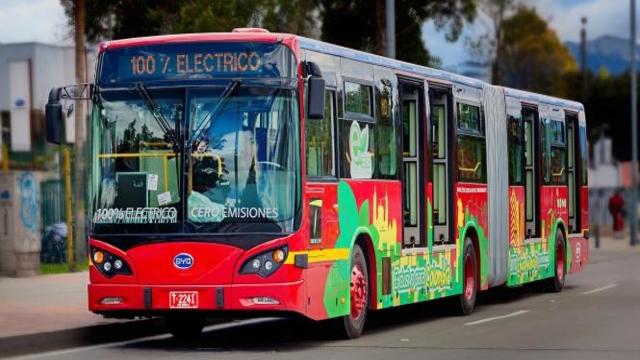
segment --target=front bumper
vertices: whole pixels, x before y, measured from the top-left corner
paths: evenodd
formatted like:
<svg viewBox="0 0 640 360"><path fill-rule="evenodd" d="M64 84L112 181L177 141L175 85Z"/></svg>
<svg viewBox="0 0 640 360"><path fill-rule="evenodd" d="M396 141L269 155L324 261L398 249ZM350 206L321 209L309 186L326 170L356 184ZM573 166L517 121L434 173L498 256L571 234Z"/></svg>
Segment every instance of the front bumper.
<svg viewBox="0 0 640 360"><path fill-rule="evenodd" d="M89 309L94 312L107 315L111 313L128 313L133 315L169 311L182 311L186 309L177 309L170 306L170 292L197 292L198 296L197 307L188 310L205 311L257 311L294 312L304 315L306 311L306 305L303 280L293 282L283 283L216 285L199 285L195 286L177 285L147 285L109 284L88 284L89 304ZM264 298L274 299L278 303L256 303L251 299ZM117 304L106 304L102 301L109 298L118 298L122 301Z"/></svg>

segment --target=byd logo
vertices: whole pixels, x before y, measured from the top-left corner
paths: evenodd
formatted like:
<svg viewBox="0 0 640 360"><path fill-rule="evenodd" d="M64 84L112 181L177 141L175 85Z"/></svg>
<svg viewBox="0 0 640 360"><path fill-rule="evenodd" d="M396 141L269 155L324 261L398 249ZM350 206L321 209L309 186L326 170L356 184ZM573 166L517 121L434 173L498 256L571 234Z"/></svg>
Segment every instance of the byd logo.
<svg viewBox="0 0 640 360"><path fill-rule="evenodd" d="M173 263L176 268L184 270L189 268L193 265L194 261L194 257L189 254L185 253L181 253L177 255L173 258Z"/></svg>

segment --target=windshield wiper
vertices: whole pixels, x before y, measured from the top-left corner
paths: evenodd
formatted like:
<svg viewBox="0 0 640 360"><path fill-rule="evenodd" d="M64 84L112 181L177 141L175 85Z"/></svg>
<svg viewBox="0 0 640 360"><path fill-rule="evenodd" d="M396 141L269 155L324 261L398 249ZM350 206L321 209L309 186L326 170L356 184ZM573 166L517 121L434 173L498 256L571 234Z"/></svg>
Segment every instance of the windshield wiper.
<svg viewBox="0 0 640 360"><path fill-rule="evenodd" d="M241 84L240 80L234 79L229 84L223 91L218 98L218 101L215 107L211 110L207 114L204 119L194 131L194 134L191 139L190 144L192 144L192 148L197 147L199 144L200 138L205 129L209 127L212 122L219 114L222 110L225 104L228 99L236 90L240 88Z"/></svg>
<svg viewBox="0 0 640 360"><path fill-rule="evenodd" d="M173 147L176 152L179 147L179 142L176 136L175 128L173 130L170 124L166 118L161 112L158 106L149 93L145 85L141 83L136 83L135 86L136 90L138 91L146 106L158 124L165 135L169 137L169 140L173 142Z"/></svg>

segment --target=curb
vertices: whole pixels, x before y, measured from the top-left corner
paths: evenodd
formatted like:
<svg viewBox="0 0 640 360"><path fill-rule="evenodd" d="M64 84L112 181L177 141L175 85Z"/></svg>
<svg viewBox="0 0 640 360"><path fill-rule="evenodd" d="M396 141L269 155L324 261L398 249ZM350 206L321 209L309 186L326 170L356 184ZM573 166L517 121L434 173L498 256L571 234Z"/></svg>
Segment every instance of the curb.
<svg viewBox="0 0 640 360"><path fill-rule="evenodd" d="M15 336L0 338L0 358L13 357L23 355L28 355L83 346L117 342L166 333L162 319L153 319L135 320L121 323L105 324L48 332Z"/></svg>

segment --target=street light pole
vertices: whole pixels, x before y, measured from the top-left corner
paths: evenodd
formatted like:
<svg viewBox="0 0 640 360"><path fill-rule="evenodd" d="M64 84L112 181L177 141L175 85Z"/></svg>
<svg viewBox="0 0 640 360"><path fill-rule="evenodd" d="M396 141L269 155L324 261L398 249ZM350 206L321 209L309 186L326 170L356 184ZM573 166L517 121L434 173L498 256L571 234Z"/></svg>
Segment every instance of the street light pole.
<svg viewBox="0 0 640 360"><path fill-rule="evenodd" d="M631 172L631 188L630 214L631 218L630 225L630 242L633 247L637 242L637 212L638 192L637 188L638 166L638 148L637 119L638 115L637 110L637 81L636 58L637 43L636 38L636 5L635 0L631 0L631 9L630 13L631 19L630 23L631 33L631 42L630 46L631 58L631 69L630 73L631 79L631 134L632 151Z"/></svg>
<svg viewBox="0 0 640 360"><path fill-rule="evenodd" d="M84 184L85 170L84 148L85 132L85 104L84 100L77 100L74 105L75 107L75 130L74 163L74 229L68 229L74 231L73 236L75 242L74 246L75 258L77 262L84 261L86 257L85 236L84 232L85 228L85 188ZM75 75L77 84L82 84L86 82L85 76L86 72L85 25L86 18L85 7L85 0L75 0L74 5L74 21L75 27L74 31L75 53ZM70 263L69 267L74 268L76 264Z"/></svg>
<svg viewBox="0 0 640 360"><path fill-rule="evenodd" d="M586 57L587 47L587 35L586 30L587 18L582 16L581 22L582 26L581 33L581 43L580 48L581 58L582 86L582 101L586 103L587 99L587 94L588 90L587 81L588 78L587 73L587 61Z"/></svg>
<svg viewBox="0 0 640 360"><path fill-rule="evenodd" d="M385 55L390 58L396 58L395 33L395 7L394 0L386 0L385 6L386 16L386 48Z"/></svg>

